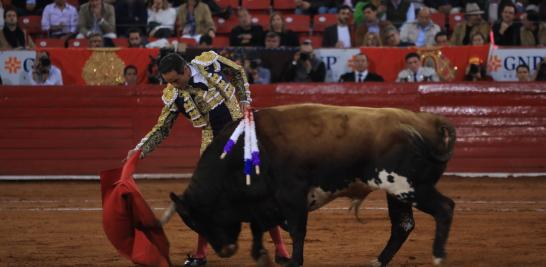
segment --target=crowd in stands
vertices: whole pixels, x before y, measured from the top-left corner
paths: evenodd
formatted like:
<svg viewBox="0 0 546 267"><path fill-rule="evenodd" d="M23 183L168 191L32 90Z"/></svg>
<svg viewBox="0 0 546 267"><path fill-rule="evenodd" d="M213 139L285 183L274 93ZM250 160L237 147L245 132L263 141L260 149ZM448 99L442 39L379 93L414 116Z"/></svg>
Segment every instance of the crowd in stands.
<svg viewBox="0 0 546 267"><path fill-rule="evenodd" d="M2 0L0 8L0 49L33 49L36 45L32 38L51 38L64 40L67 47L71 39L87 39L86 46L94 48L115 46L113 39L126 38L126 47L161 47L170 45L169 38L184 38L193 46L205 48L230 46L234 47L299 48L292 61L288 62L283 75L286 81L324 81L324 65L313 53L313 46L343 48L367 46L372 47L417 47L463 45L483 45L491 42L505 46L546 46L546 1L536 0L302 0L265 0L261 1L235 0L93 0L86 1L68 0ZM406 57L407 69L401 71L397 79L401 82L424 81L438 81L433 69L422 67L418 56L409 53ZM341 81L360 80L359 75L364 75L363 80L380 80L374 74L366 72L367 56L362 54L354 57L361 69L356 76L347 75ZM265 74L258 61L248 60L254 67L252 71L255 82L266 83ZM475 67L467 69L468 79L473 80L480 76L483 63L479 63L477 73ZM39 17L39 30L21 22L21 18ZM312 44L311 39L317 37L322 41Z"/></svg>

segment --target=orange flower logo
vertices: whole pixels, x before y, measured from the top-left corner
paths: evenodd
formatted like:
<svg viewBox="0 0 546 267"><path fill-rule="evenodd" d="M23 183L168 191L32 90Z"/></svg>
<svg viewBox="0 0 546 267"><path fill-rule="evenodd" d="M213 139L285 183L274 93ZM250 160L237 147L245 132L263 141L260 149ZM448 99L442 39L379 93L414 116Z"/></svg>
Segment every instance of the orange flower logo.
<svg viewBox="0 0 546 267"><path fill-rule="evenodd" d="M500 58L496 55L495 55L489 60L488 69L489 67L489 72L496 72L501 66L501 62Z"/></svg>
<svg viewBox="0 0 546 267"><path fill-rule="evenodd" d="M15 57L9 57L4 63L5 67L5 71L6 70L11 74L16 73L21 67L21 61L20 61Z"/></svg>

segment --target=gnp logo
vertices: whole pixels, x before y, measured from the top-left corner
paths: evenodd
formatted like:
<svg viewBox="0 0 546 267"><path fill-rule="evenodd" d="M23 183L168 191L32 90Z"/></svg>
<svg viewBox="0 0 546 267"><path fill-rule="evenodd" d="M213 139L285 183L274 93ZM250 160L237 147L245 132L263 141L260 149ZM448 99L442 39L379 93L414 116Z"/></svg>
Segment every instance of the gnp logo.
<svg viewBox="0 0 546 267"><path fill-rule="evenodd" d="M21 61L20 61L15 57L9 57L9 58L5 60L4 65L5 70L6 70L11 74L18 72L18 71L21 67Z"/></svg>

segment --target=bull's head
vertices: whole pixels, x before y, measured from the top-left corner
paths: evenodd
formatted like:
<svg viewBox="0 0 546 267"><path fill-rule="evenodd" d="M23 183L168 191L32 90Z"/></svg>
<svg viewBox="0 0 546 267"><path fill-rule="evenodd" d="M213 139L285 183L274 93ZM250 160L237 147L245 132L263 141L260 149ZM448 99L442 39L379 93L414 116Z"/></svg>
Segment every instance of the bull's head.
<svg viewBox="0 0 546 267"><path fill-rule="evenodd" d="M231 221L222 216L218 216L218 214L208 214L197 208L192 206L185 201L184 197L180 197L171 192L170 197L175 204L177 212L187 226L202 236L206 238L209 243L215 251L220 257L230 257L234 255L238 249L237 240L241 230L241 222L233 220Z"/></svg>

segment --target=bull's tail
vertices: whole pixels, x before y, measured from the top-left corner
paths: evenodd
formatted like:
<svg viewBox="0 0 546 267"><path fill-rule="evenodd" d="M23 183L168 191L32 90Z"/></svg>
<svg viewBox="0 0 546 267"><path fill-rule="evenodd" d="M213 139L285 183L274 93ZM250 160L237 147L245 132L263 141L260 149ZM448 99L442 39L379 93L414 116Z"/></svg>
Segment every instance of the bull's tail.
<svg viewBox="0 0 546 267"><path fill-rule="evenodd" d="M174 202L171 202L171 203L168 208L167 208L163 214L161 219L160 220L161 225L163 226L171 219L175 212L176 208L176 206Z"/></svg>

